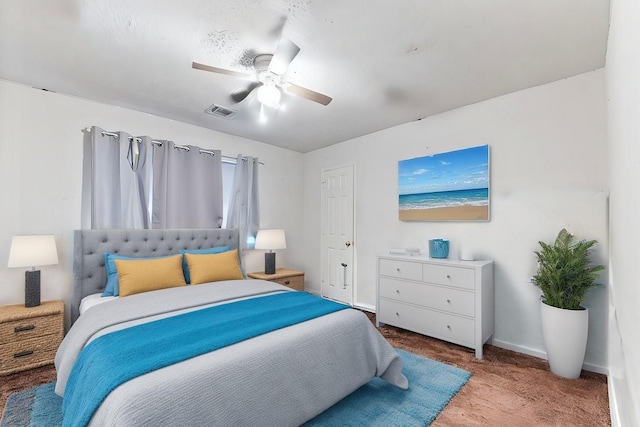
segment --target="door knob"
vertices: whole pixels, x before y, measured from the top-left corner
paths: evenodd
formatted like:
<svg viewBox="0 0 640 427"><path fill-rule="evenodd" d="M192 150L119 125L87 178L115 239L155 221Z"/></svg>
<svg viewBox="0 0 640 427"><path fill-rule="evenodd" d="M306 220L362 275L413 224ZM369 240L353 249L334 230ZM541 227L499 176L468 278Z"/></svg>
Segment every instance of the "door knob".
<svg viewBox="0 0 640 427"><path fill-rule="evenodd" d="M346 241L345 244L346 247L350 247L351 246L351 242L350 241Z"/></svg>

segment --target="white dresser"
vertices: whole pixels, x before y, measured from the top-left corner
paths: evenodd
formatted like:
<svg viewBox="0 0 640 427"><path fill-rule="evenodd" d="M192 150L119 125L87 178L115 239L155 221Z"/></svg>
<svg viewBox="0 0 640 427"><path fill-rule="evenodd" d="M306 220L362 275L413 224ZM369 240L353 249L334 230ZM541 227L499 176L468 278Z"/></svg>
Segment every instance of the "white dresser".
<svg viewBox="0 0 640 427"><path fill-rule="evenodd" d="M377 263L377 325L388 324L475 349L475 356L480 359L483 354L483 345L494 334L494 290L493 261L480 260L476 261L466 261L442 259L433 259L426 256L391 256L378 256Z"/></svg>

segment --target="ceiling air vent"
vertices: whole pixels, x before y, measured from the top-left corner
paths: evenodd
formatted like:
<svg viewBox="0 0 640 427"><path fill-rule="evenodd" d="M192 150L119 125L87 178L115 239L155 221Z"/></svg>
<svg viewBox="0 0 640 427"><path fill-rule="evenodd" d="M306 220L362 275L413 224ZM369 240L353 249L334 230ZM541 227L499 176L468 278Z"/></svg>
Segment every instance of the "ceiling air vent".
<svg viewBox="0 0 640 427"><path fill-rule="evenodd" d="M234 110L218 105L214 104L205 110L205 113L224 118L231 119L237 114L238 110Z"/></svg>

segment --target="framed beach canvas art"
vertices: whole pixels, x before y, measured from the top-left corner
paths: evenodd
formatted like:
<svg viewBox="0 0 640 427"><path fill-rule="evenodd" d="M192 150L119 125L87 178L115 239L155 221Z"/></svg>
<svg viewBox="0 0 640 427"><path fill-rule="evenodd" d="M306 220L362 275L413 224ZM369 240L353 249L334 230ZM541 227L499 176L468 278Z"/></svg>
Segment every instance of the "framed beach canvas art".
<svg viewBox="0 0 640 427"><path fill-rule="evenodd" d="M484 145L444 153L398 161L399 215L400 220L409 221L413 220L422 221L428 220L437 221L488 221L490 212L489 182L490 178L489 159L489 145Z"/></svg>

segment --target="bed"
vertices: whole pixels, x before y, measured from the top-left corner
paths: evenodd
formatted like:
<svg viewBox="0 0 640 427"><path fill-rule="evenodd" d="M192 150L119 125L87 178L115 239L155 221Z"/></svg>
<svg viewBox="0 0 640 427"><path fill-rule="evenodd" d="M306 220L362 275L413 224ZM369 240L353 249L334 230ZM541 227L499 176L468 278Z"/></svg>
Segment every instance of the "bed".
<svg viewBox="0 0 640 427"><path fill-rule="evenodd" d="M174 332L202 327L181 338L174 345L158 344L164 351L155 351L160 359L192 347L202 347L199 342L216 341L215 348L151 369L140 367L140 373L113 386L89 413L88 425L185 426L235 425L299 425L319 414L376 376L401 388L408 388L407 378L402 374L402 359L360 311L267 281L235 278L136 293L92 306L80 315L82 299L104 292L107 279L104 252L134 258L155 257L173 258L173 254L224 247L239 248L236 230L214 229L179 230L76 230L74 237L74 284L71 306L72 326L59 349L55 360L57 372L56 393L63 397L65 408L65 425L86 425L69 407L87 399L88 390L108 382L122 371L134 371L153 357L137 355L148 354L134 346L141 345L134 330L148 328L164 328ZM195 268L205 260L210 264L214 257L182 255L183 261L188 258L192 281L208 279ZM120 361L110 354L107 358L97 344L117 336L121 339L115 345L124 358ZM123 293L130 282L123 269L139 261L117 261ZM236 310L247 312L247 307L257 308L260 314L236 319ZM88 353L103 358L84 370ZM318 312L300 320L305 311L301 307L318 307ZM215 328L203 320L205 314L221 324ZM254 335L245 335L245 329L261 329ZM232 335L233 340L221 345L218 341ZM287 304L298 304L292 310Z"/></svg>

